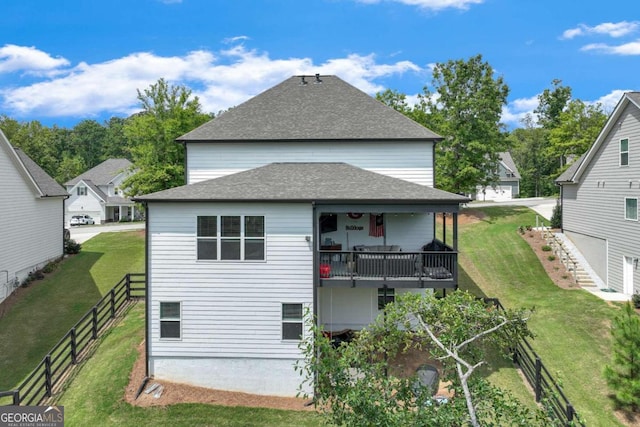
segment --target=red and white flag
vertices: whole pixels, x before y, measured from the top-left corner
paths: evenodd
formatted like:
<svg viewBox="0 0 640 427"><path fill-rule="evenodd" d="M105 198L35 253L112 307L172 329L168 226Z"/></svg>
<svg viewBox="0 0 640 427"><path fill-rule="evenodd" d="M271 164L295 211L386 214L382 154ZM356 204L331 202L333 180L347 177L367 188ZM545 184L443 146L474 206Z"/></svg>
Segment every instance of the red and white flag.
<svg viewBox="0 0 640 427"><path fill-rule="evenodd" d="M384 236L384 221L383 214L373 215L375 214L370 214L370 220L369 235L375 237L379 237Z"/></svg>

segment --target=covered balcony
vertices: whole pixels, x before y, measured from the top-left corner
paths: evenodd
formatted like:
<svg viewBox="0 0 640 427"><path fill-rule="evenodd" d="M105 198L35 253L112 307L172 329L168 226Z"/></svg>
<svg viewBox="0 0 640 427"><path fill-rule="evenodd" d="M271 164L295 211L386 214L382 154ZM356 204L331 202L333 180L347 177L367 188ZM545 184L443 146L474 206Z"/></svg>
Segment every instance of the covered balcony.
<svg viewBox="0 0 640 427"><path fill-rule="evenodd" d="M387 208L387 212L373 212L359 213L322 210L318 215L317 275L317 287L332 288L360 287L365 288L405 288L456 289L458 284L457 217L457 207L439 206L440 212L430 209L417 209L414 205L412 212L410 207Z"/></svg>

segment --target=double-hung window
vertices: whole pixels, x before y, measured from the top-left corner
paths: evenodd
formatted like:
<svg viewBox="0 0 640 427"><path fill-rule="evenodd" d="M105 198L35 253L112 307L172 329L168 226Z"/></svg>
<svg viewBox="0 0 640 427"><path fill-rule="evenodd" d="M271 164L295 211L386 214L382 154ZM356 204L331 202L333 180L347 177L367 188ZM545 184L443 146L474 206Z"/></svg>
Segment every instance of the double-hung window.
<svg viewBox="0 0 640 427"><path fill-rule="evenodd" d="M83 186L79 186L78 188L77 186L77 195L80 196L87 195L87 187Z"/></svg>
<svg viewBox="0 0 640 427"><path fill-rule="evenodd" d="M620 142L620 166L628 166L629 164L629 140L627 139L621 139Z"/></svg>
<svg viewBox="0 0 640 427"><path fill-rule="evenodd" d="M625 198L625 219L628 220L632 220L637 221L638 219L638 199L636 198Z"/></svg>
<svg viewBox="0 0 640 427"><path fill-rule="evenodd" d="M160 302L160 338L165 339L181 339L181 306L179 302Z"/></svg>
<svg viewBox="0 0 640 427"><path fill-rule="evenodd" d="M302 339L303 329L303 306L299 303L282 303L282 340L298 340Z"/></svg>
<svg viewBox="0 0 640 427"><path fill-rule="evenodd" d="M394 288L378 288L378 309L383 310L388 303L393 303L395 299L395 292Z"/></svg>
<svg viewBox="0 0 640 427"><path fill-rule="evenodd" d="M265 235L264 216L242 216L199 216L197 231L197 258L204 260L265 260Z"/></svg>

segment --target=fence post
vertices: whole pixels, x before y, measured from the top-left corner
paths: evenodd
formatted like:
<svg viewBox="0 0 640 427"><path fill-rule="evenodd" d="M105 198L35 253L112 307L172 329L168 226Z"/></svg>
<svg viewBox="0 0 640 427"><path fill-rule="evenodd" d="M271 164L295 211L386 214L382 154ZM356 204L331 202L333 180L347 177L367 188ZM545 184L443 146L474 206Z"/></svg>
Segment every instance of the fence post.
<svg viewBox="0 0 640 427"><path fill-rule="evenodd" d="M15 406L19 406L20 404L20 390L14 390L13 395L13 405Z"/></svg>
<svg viewBox="0 0 640 427"><path fill-rule="evenodd" d="M540 402L541 399L542 385L541 366L542 364L540 359L536 354L535 365L535 398L536 402Z"/></svg>
<svg viewBox="0 0 640 427"><path fill-rule="evenodd" d="M126 275L126 299L128 302L131 298L131 282L130 275L128 272Z"/></svg>
<svg viewBox="0 0 640 427"><path fill-rule="evenodd" d="M45 384L46 394L47 398L52 396L52 386L51 363L51 356L52 355L48 354L45 357Z"/></svg>
<svg viewBox="0 0 640 427"><path fill-rule="evenodd" d="M115 292L113 287L110 292L110 304L111 318L114 318L115 316Z"/></svg>
<svg viewBox="0 0 640 427"><path fill-rule="evenodd" d="M97 310L98 309L94 306L92 310L92 338L93 340L97 339L98 321Z"/></svg>
<svg viewBox="0 0 640 427"><path fill-rule="evenodd" d="M71 361L74 366L77 362L77 345L76 328L74 327L70 330L71 352Z"/></svg>
<svg viewBox="0 0 640 427"><path fill-rule="evenodd" d="M566 411L567 421L566 425L569 426L571 425L574 418L575 412L575 411L572 405L571 404L567 404Z"/></svg>

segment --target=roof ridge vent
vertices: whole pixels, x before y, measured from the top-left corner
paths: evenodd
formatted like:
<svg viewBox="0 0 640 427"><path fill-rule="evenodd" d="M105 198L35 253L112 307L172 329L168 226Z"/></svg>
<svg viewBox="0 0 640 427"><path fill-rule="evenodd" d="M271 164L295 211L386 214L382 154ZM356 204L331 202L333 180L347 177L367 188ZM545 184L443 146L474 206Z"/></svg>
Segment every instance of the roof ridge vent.
<svg viewBox="0 0 640 427"><path fill-rule="evenodd" d="M315 79L314 84L321 84L322 82L322 80L320 78L320 74L318 73L315 74Z"/></svg>

